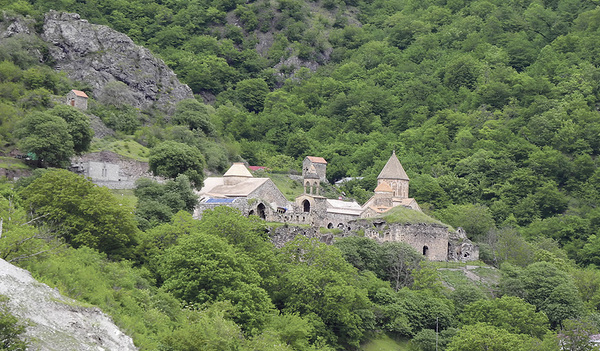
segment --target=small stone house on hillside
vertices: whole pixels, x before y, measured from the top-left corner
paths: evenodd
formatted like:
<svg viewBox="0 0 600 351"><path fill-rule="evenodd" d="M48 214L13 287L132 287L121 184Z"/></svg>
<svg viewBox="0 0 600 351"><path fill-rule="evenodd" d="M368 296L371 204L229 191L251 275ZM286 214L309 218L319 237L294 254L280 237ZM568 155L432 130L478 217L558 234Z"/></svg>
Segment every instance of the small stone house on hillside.
<svg viewBox="0 0 600 351"><path fill-rule="evenodd" d="M88 98L87 94L82 91L76 90L71 90L66 96L66 104L73 107L77 108L83 111L87 110L88 104Z"/></svg>

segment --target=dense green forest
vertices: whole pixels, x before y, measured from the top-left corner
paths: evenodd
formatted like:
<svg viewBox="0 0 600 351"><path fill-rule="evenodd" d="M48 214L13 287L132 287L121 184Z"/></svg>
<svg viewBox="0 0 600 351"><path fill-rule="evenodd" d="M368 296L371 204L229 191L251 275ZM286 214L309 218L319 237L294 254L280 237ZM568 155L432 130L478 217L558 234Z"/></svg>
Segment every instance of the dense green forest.
<svg viewBox="0 0 600 351"><path fill-rule="evenodd" d="M584 339L600 327L600 236L600 172L597 157L600 152L600 11L598 1L397 0L149 1L12 1L0 0L0 9L40 20L48 9L76 12L91 22L109 25L160 56L194 92L198 101L182 101L171 118L108 101L93 101L90 111L119 133L115 137L138 142L155 173L174 178L164 185L144 180L137 185L135 203L122 203L109 192L64 171L39 169L31 178L1 185L0 211L5 219L0 253L67 294L102 307L133 336L138 346L150 350L305 350L352 349L384 332L397 339L411 339L411 349L433 350L437 327L440 350L479 350L493 344L496 350L557 350L556 333L570 336L563 348L575 350ZM298 168L303 157L310 154L327 158L330 182L349 176L365 177L345 184L342 190L364 202L376 184L376 176L394 149L411 179L411 192L426 213L456 227L461 226L480 246L482 260L501 269L502 276L494 289L482 289L474 284L449 289L441 283L439 268L403 245L378 245L361 238L340 239L333 247L300 238L280 249L271 247L261 221L222 208L195 222L189 214L195 200L190 188L201 185L203 174L185 170L202 166L219 173L238 158L282 172ZM45 156L36 166L64 166L69 157L95 147L85 118L55 105L56 98L73 88L88 89L84 83L72 81L29 55L29 50L45 51L42 41L14 38L0 43L0 135L3 150L18 148ZM183 155L187 169L167 167L174 154Z"/></svg>

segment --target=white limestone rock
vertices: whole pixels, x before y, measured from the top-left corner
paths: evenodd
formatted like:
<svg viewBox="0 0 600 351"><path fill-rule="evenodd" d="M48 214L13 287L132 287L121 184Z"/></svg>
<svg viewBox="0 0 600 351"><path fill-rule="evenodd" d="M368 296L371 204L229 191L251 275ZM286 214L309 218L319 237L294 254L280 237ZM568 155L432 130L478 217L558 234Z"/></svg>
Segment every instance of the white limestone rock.
<svg viewBox="0 0 600 351"><path fill-rule="evenodd" d="M45 351L55 350L108 351L114 350L129 351L137 350L131 338L123 333L113 322L110 318L99 309L94 307L83 307L81 303L61 295L57 290L39 282L32 278L29 272L0 259L0 294L9 297L8 305L12 314L23 320L29 320L30 325L25 332L32 345L28 350Z"/></svg>

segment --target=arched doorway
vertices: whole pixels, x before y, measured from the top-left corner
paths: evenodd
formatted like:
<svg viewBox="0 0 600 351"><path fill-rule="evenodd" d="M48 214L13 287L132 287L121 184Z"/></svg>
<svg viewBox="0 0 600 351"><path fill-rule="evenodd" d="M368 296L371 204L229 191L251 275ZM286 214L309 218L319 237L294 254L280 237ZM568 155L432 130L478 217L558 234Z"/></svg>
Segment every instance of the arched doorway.
<svg viewBox="0 0 600 351"><path fill-rule="evenodd" d="M423 248L422 252L424 256L428 256L429 249L428 246L423 246Z"/></svg>
<svg viewBox="0 0 600 351"><path fill-rule="evenodd" d="M308 200L304 200L302 203L304 213L305 212L310 212L310 208L311 206L309 201Z"/></svg>
<svg viewBox="0 0 600 351"><path fill-rule="evenodd" d="M263 218L261 219L266 219L265 211L265 207L264 204L260 203L257 207L257 213L258 217Z"/></svg>
<svg viewBox="0 0 600 351"><path fill-rule="evenodd" d="M329 223L327 226L328 229L333 229L333 223Z"/></svg>

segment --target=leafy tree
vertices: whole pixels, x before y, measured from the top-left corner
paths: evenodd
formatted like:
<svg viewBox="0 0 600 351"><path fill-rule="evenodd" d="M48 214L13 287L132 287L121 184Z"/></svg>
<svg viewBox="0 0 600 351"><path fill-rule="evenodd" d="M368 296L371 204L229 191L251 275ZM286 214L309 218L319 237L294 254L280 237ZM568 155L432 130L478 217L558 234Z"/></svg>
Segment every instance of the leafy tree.
<svg viewBox="0 0 600 351"><path fill-rule="evenodd" d="M248 79L240 81L236 84L236 95L239 100L246 109L253 112L258 112L262 111L265 99L269 91L267 83L263 79L257 78L252 79Z"/></svg>
<svg viewBox="0 0 600 351"><path fill-rule="evenodd" d="M597 332L597 327L588 321L582 320L566 320L564 326L561 330L560 346L561 350L576 351L574 350L583 351L591 351L598 350L598 346L591 341L590 336Z"/></svg>
<svg viewBox="0 0 600 351"><path fill-rule="evenodd" d="M196 190L202 188L204 177L204 158L198 149L185 144L172 141L166 141L159 144L150 150L149 167L154 175L170 178L176 178L179 174L183 174L187 176Z"/></svg>
<svg viewBox="0 0 600 351"><path fill-rule="evenodd" d="M116 257L129 256L128 248L134 244L137 231L132 209L125 204L121 204L110 192L107 188L95 185L88 179L65 170L56 169L46 172L26 187L20 191L19 195L24 199L25 205L32 210L34 215L40 217L46 225L55 230L69 243L75 247L87 246Z"/></svg>
<svg viewBox="0 0 600 351"><path fill-rule="evenodd" d="M464 229L471 240L481 241L490 229L494 228L495 224L490 211L486 206L480 205L466 204L464 205L451 205L444 209L436 212L437 217L444 222L456 227L461 227Z"/></svg>
<svg viewBox="0 0 600 351"><path fill-rule="evenodd" d="M298 237L285 245L282 252L284 264L284 269L277 285L273 291L274 296L273 301L286 313L298 313L302 316L310 316L319 336L323 337L331 345L339 345L343 347L357 347L373 317L370 311L370 303L364 290L359 287L355 278L355 268L345 262L340 253L336 248L323 244L315 240L302 237Z"/></svg>
<svg viewBox="0 0 600 351"><path fill-rule="evenodd" d="M514 334L509 332L504 329L500 328L484 323L476 323L478 324L468 325L460 329L452 339L446 350L449 351L477 351L481 350L500 351L521 351L532 350L532 342L531 338L524 335Z"/></svg>
<svg viewBox="0 0 600 351"><path fill-rule="evenodd" d="M457 331L455 328L449 328L443 330L436 335L436 331L431 329L424 329L419 332L410 340L411 350L415 347L418 351L430 351L445 350L448 344Z"/></svg>
<svg viewBox="0 0 600 351"><path fill-rule="evenodd" d="M400 242L386 242L381 247L380 253L381 257L381 266L380 270L383 270L382 278L390 282L393 288L397 291L402 288L412 286L414 279L413 273L421 268L420 264L423 260L422 256L408 244Z"/></svg>
<svg viewBox="0 0 600 351"><path fill-rule="evenodd" d="M38 112L33 112L26 117L19 125L16 134L20 139L19 146L24 152L32 154L36 160L43 164L60 167L67 167L70 163L70 158L74 153L74 145L72 136L69 133L69 126L65 120L59 117L50 114Z"/></svg>
<svg viewBox="0 0 600 351"><path fill-rule="evenodd" d="M380 245L375 241L369 238L354 236L340 238L334 242L334 246L340 250L344 259L355 267L360 271L364 270L368 270L380 275L382 267L380 253Z"/></svg>
<svg viewBox="0 0 600 351"><path fill-rule="evenodd" d="M88 150L94 133L90 126L90 122L87 116L75 109L66 105L57 105L49 112L52 114L62 118L68 123L68 132L72 137L74 146L73 146L75 153L79 154Z"/></svg>
<svg viewBox="0 0 600 351"><path fill-rule="evenodd" d="M415 291L407 288L403 288L396 292L388 288L381 288L376 293L372 300L376 304L378 312L378 323L382 329L399 336L411 337L424 329L443 330L447 328L456 326L452 301L439 294L439 295L426 290Z"/></svg>
<svg viewBox="0 0 600 351"><path fill-rule="evenodd" d="M261 329L274 308L268 295L259 285L261 281L260 275L253 269L247 256L237 251L223 239L216 236L198 231L191 234L179 240L177 244L167 249L161 257L159 272L164 281L164 288L171 292L181 300L199 304L218 301L231 300L235 309L235 318L248 332L254 332Z"/></svg>
<svg viewBox="0 0 600 351"><path fill-rule="evenodd" d="M549 324L548 319L544 313L536 312L536 307L527 303L518 297L504 296L503 297L490 300L480 300L466 306L460 317L462 322L469 325L479 323L486 323L504 329L509 332L515 334L523 334L542 339L548 331Z"/></svg>
<svg viewBox="0 0 600 351"><path fill-rule="evenodd" d="M136 215L142 227L147 228L170 221L173 214L182 211L192 212L197 204L197 196L194 192L187 176L179 174L175 180L168 180L164 185L157 182L146 178L141 178L136 181L136 186L134 193L138 199L136 210Z"/></svg>
<svg viewBox="0 0 600 351"><path fill-rule="evenodd" d="M167 350L172 351L191 351L196 350L219 351L228 351L239 350L243 343L243 336L241 328L234 322L228 318L231 313L232 306L227 303L215 303L202 310L190 309L184 312L187 322L179 326L174 330L164 334L161 340Z"/></svg>
<svg viewBox="0 0 600 351"><path fill-rule="evenodd" d="M11 189L8 183L0 184L0 212L1 224L0 247L0 258L8 262L14 263L51 253L60 247L63 243L54 232L42 226L35 227L36 221L30 219L25 208L19 206L21 202L19 196Z"/></svg>
<svg viewBox="0 0 600 351"><path fill-rule="evenodd" d="M538 310L543 312L547 315L551 325L554 328L561 326L562 321L566 319L573 319L579 317L583 312L583 304L575 286L573 282L569 276L554 265L547 262L537 262L531 264L522 270L510 265L505 264L503 267L503 276L500 284L500 288L503 294L520 297L530 304L535 305Z"/></svg>
<svg viewBox="0 0 600 351"><path fill-rule="evenodd" d="M215 112L215 111L211 106L203 104L194 99L188 99L180 101L177 105L173 117L173 121L178 124L187 126L191 130L195 130L202 131L205 135L212 136L215 134L215 128L210 119Z"/></svg>

